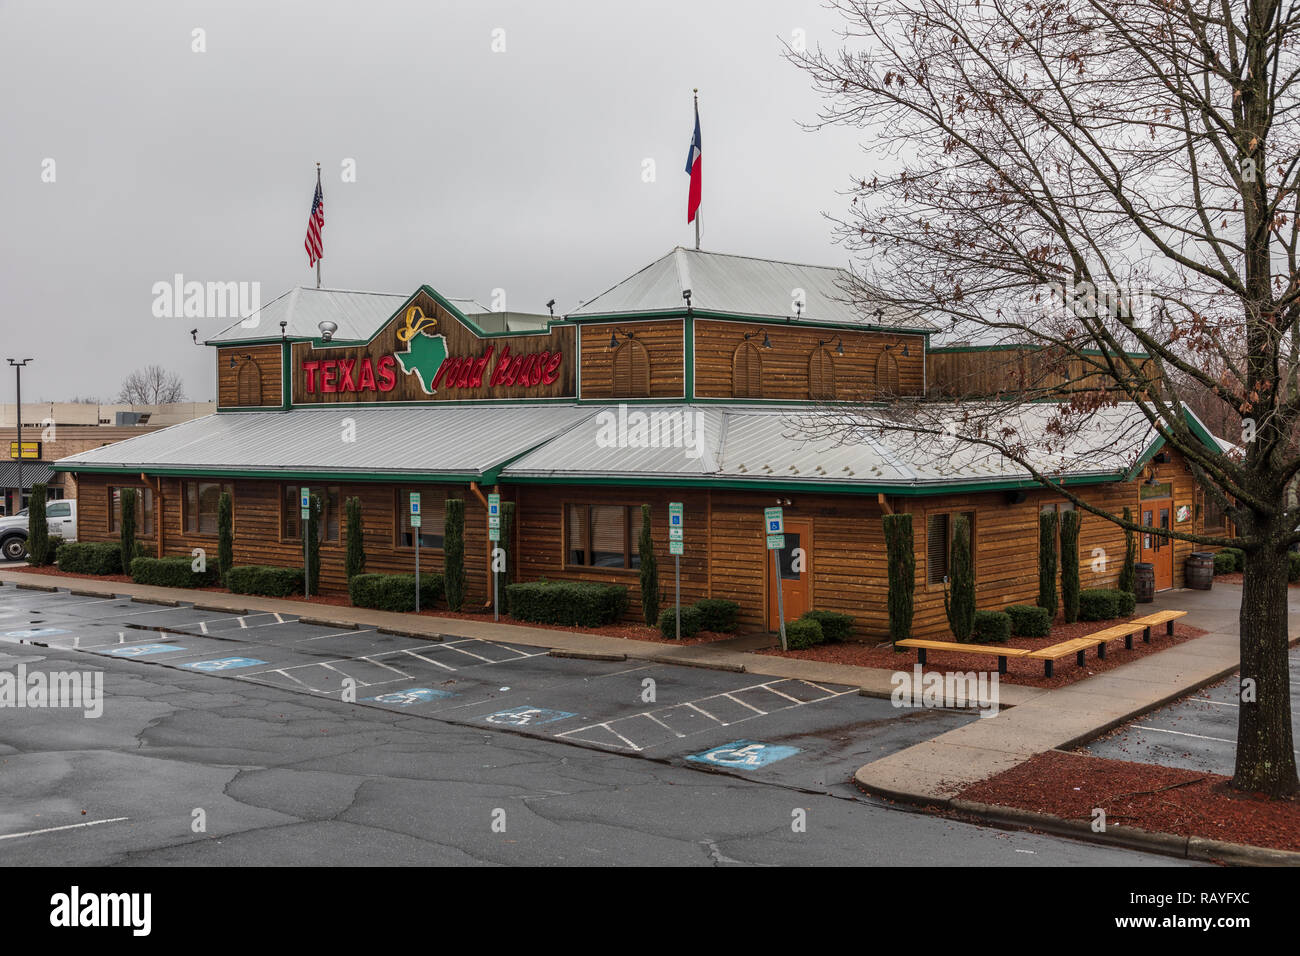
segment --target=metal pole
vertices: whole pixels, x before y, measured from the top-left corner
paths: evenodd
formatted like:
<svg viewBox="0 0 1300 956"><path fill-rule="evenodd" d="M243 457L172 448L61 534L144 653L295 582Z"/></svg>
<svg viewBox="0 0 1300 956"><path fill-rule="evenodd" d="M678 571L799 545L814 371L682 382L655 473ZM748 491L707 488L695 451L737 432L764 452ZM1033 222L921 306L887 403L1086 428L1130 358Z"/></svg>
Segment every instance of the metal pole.
<svg viewBox="0 0 1300 956"><path fill-rule="evenodd" d="M676 639L680 641L681 635L681 616L680 611L681 607L680 594L680 556L674 556L675 560L675 577L676 581L675 588L676 620Z"/></svg>
<svg viewBox="0 0 1300 956"><path fill-rule="evenodd" d="M695 218L695 249L700 251L701 245L700 233L701 231L702 209L697 207ZM698 89L694 89L694 102L696 118L698 123ZM702 195L701 197L701 208L702 206ZM699 161L702 162L702 155Z"/></svg>
<svg viewBox="0 0 1300 956"><path fill-rule="evenodd" d="M318 256L316 263L316 288L321 289L321 270L320 259ZM320 164L318 161L317 165L318 181L318 188L321 188L321 173ZM418 590L417 592L417 611L418 609ZM323 250L323 234L322 236L322 252ZM322 194L322 202L323 200L323 192Z"/></svg>
<svg viewBox="0 0 1300 956"><path fill-rule="evenodd" d="M419 614L420 608L420 544L421 528L413 528L415 551L415 612Z"/></svg>
<svg viewBox="0 0 1300 956"><path fill-rule="evenodd" d="M788 650L787 646L786 631L784 619L781 577L779 563L779 549L772 550L776 580L780 640L782 651Z"/></svg>
<svg viewBox="0 0 1300 956"><path fill-rule="evenodd" d="M22 437L21 380L21 369L25 363L17 363L10 361L15 366L16 376L17 426L18 453L17 466L18 498L16 511L21 511L22 507L23 488L22 469L23 454Z"/></svg>
<svg viewBox="0 0 1300 956"><path fill-rule="evenodd" d="M494 622L499 622L499 573L494 567L493 572L493 602ZM489 543L489 554L494 550Z"/></svg>

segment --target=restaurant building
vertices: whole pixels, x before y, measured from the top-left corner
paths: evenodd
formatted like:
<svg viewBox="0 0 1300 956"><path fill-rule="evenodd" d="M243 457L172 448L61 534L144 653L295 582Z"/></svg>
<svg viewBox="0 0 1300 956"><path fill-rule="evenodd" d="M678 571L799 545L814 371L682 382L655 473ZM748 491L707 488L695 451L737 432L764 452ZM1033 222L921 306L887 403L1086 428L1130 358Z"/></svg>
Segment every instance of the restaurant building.
<svg viewBox="0 0 1300 956"><path fill-rule="evenodd" d="M921 316L845 305L842 270L678 248L562 317L488 311L424 285L409 296L297 288L210 340L217 368L218 410L210 416L62 459L54 467L78 475L82 539L116 538L120 488L135 487L144 495L139 535L160 556L216 548L218 496L232 492L235 563L300 565L299 487L308 486L322 498L322 585L327 592L345 590L343 502L354 495L362 500L368 571L410 572L415 542L406 511L408 492L422 493L421 567L439 569L444 499L465 499L467 605L490 599L486 494L496 492L516 506L512 548L516 580L563 579L626 583L637 616L640 506L651 505L661 581L671 594L667 504L684 503L683 602L709 597L737 600L747 630L776 627L774 565L766 548L763 509L783 507L787 546L779 561L787 620L810 607L851 613L861 639L885 638L887 579L882 514L912 512L916 555L915 632L922 637L947 630L942 601L954 514L972 517L978 607L994 609L1037 598L1038 513L1073 505L1038 485L1018 466L975 448L937 456L906 436L862 432L861 441L809 440L799 421L818 410L841 408L865 424L890 413L885 400L903 395L945 402L945 382L987 372L987 352L931 345L933 330ZM1200 531L1212 518L1185 462L1145 425L1136 406L1122 405L1098 414L1078 445L1090 451L1044 463L1085 499L1115 513L1127 505L1156 525ZM1114 586L1125 549L1120 529L1085 512L1080 538L1082 587ZM1138 557L1155 564L1157 589L1180 586L1191 544L1149 536ZM1028 428L1051 407L1030 405L1019 412ZM1188 413L1209 448L1222 446Z"/></svg>

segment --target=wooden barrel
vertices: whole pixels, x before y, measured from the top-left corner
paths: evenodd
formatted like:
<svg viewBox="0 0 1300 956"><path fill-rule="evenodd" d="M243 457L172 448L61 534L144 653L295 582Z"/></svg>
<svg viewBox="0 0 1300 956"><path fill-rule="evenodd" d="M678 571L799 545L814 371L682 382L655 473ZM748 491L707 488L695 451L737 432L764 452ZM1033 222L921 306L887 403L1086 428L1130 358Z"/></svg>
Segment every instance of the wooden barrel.
<svg viewBox="0 0 1300 956"><path fill-rule="evenodd" d="M1185 570L1186 586L1191 589L1208 590L1212 588L1214 569L1213 552L1194 552L1186 559Z"/></svg>
<svg viewBox="0 0 1300 956"><path fill-rule="evenodd" d="M1154 570L1154 564L1146 562L1138 562L1135 566L1135 595L1137 603L1153 603L1155 591Z"/></svg>

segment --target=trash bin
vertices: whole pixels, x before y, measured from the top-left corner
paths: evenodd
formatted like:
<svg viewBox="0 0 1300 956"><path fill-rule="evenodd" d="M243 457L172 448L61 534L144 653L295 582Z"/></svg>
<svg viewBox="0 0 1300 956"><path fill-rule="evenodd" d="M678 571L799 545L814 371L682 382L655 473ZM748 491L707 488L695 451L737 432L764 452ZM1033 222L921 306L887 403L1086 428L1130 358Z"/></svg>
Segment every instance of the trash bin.
<svg viewBox="0 0 1300 956"><path fill-rule="evenodd" d="M1135 566L1135 595L1137 603L1153 603L1155 591L1154 570L1154 564L1147 562L1138 562Z"/></svg>

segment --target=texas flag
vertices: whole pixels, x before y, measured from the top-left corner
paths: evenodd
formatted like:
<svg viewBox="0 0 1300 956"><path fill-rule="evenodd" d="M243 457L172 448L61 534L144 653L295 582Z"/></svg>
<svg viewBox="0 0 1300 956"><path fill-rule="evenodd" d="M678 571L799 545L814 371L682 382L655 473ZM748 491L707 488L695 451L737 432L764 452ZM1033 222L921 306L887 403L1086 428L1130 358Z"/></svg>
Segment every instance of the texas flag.
<svg viewBox="0 0 1300 956"><path fill-rule="evenodd" d="M701 137L698 108L696 104L694 132L686 163L685 170L690 176L690 183L688 199L688 223L693 222L701 202L702 190L702 158Z"/></svg>

